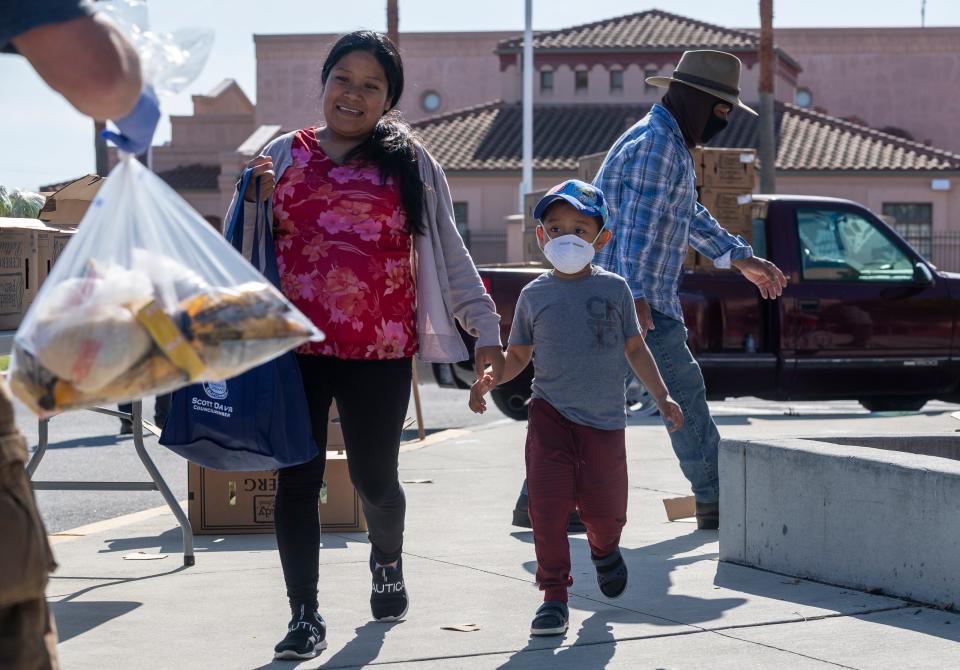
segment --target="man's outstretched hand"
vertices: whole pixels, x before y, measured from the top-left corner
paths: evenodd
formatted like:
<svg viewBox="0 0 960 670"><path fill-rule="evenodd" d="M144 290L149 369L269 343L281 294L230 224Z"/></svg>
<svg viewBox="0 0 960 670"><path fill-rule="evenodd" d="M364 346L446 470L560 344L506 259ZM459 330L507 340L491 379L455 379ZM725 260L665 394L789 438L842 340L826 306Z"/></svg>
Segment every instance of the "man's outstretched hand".
<svg viewBox="0 0 960 670"><path fill-rule="evenodd" d="M765 259L757 257L749 258L731 262L746 278L758 287L763 298L768 299L775 299L781 296L783 290L787 285L787 279L781 270L773 263Z"/></svg>

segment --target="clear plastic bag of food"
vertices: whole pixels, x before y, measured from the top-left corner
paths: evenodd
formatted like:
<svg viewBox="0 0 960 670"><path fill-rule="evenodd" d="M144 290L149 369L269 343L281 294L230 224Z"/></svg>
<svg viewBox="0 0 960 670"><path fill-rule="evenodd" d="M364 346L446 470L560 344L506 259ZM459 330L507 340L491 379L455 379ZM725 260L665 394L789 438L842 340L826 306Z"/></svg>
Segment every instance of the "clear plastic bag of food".
<svg viewBox="0 0 960 670"><path fill-rule="evenodd" d="M171 188L132 157L124 157L112 171L26 315L15 337L9 377L14 394L41 416L106 403L125 401L168 392L192 382L221 380L238 375L311 339L321 339L324 335Z"/></svg>

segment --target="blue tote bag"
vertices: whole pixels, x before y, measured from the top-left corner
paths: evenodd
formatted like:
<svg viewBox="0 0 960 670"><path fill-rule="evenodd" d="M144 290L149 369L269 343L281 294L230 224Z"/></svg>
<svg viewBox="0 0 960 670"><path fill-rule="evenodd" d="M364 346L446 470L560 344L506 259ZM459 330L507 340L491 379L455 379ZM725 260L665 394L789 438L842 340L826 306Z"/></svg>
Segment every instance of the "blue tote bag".
<svg viewBox="0 0 960 670"><path fill-rule="evenodd" d="M309 412L299 368L294 353L290 352L229 380L190 385L173 393L172 406L159 441L162 445L198 465L215 469L237 471L270 470L311 461L319 452L313 438ZM280 284L267 203L258 207L254 228L253 263L278 289ZM242 251L244 230L243 204L239 202L229 223L226 236L238 251ZM246 169L242 178L238 197L245 193L252 170ZM256 201L259 202L259 178L256 183Z"/></svg>

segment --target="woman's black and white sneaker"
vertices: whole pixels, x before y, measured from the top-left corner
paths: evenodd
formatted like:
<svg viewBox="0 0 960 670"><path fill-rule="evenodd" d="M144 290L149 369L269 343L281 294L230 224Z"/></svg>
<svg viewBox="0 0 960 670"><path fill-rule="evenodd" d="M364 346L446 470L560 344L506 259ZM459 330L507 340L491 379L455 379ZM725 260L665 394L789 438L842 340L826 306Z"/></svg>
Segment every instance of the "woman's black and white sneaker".
<svg viewBox="0 0 960 670"><path fill-rule="evenodd" d="M284 639L275 646L275 660L298 660L315 658L322 650L327 648L325 620L315 611L308 611L306 606L302 605L292 619L288 627L288 632Z"/></svg>
<svg viewBox="0 0 960 670"><path fill-rule="evenodd" d="M558 601L545 601L537 611L532 623L530 633L534 636L551 636L564 634L568 628L568 608L566 604Z"/></svg>
<svg viewBox="0 0 960 670"><path fill-rule="evenodd" d="M397 561L396 567L378 567L371 556L372 583L371 600L371 609L374 620L382 622L390 622L402 620L407 614L409 603L402 571L402 558Z"/></svg>
<svg viewBox="0 0 960 670"><path fill-rule="evenodd" d="M617 549L601 559L591 555L591 559L596 568L598 585L602 593L607 597L613 599L620 597L626 589L628 581L628 571L620 551Z"/></svg>

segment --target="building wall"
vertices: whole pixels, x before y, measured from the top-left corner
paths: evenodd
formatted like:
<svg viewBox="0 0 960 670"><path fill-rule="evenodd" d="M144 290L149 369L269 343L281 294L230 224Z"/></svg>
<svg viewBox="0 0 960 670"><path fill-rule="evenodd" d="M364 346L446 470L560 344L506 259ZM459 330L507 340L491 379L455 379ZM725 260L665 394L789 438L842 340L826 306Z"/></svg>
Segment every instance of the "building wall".
<svg viewBox="0 0 960 670"><path fill-rule="evenodd" d="M950 191L934 191L931 187L932 176L907 176L891 175L861 176L827 173L820 175L801 176L797 175L785 176L777 175L777 193L812 195L845 198L858 202L877 214L882 214L884 203L932 203L933 221L933 233L957 230L960 217L960 174L944 177L951 179Z"/></svg>
<svg viewBox="0 0 960 670"><path fill-rule="evenodd" d="M960 107L960 27L941 28L835 28L777 29L775 37L777 44L803 65L797 84L812 91L814 106L822 108L829 114L840 117L857 116L876 128L891 126L906 129L918 141L930 141L936 147L960 152L960 133L956 133L957 111Z"/></svg>
<svg viewBox="0 0 960 670"><path fill-rule="evenodd" d="M659 76L670 76L674 70L680 53L673 58L658 58L656 63L650 55L639 54L637 62L626 62L613 56L606 62L577 61L575 56L568 56L565 63L554 57L549 59L535 56L534 99L537 104L599 103L604 104L626 102L654 103L660 100L666 89L646 85L647 72L655 72ZM522 75L519 56L516 61L504 67L501 97L508 102L520 102L522 98ZM759 65L750 67L745 62L741 75L741 98L749 104L759 100ZM793 70L785 67L777 75L775 87L777 101L794 102L796 79ZM622 90L616 91L610 88L610 69L623 70L624 86ZM577 91L575 85L576 70L588 70L588 89ZM553 91L542 91L540 71L553 71Z"/></svg>
<svg viewBox="0 0 960 670"><path fill-rule="evenodd" d="M468 226L470 233L470 247L472 256L477 263L488 263L503 262L507 260L507 217L519 213L519 194L520 172L498 174L500 175L472 175L460 173L447 173L454 203L466 202L468 206ZM535 190L547 189L569 178L576 177L575 173L568 174L556 173L536 173L534 177L533 186Z"/></svg>
<svg viewBox="0 0 960 670"><path fill-rule="evenodd" d="M244 141L255 129L253 113L246 114L220 114L185 116L175 116L171 118L172 129L171 144L181 147L211 148L218 151L224 147L235 147Z"/></svg>
<svg viewBox="0 0 960 670"><path fill-rule="evenodd" d="M218 191L178 191L179 195L182 197L207 220L216 219L210 223L215 224L217 229L222 232L222 220L224 215L224 211L221 206L220 195Z"/></svg>
<svg viewBox="0 0 960 670"><path fill-rule="evenodd" d="M498 61L493 52L499 40L514 36L515 32L456 32L452 33L401 33L400 50L404 60L405 88L399 107L408 120L414 121L427 117L494 100L500 95L500 77ZM330 48L340 36L333 34L311 35L255 35L257 66L257 124L280 124L290 129L317 124L322 118L320 107L320 78L323 62ZM440 94L441 106L432 112L422 108L422 97L430 91Z"/></svg>

